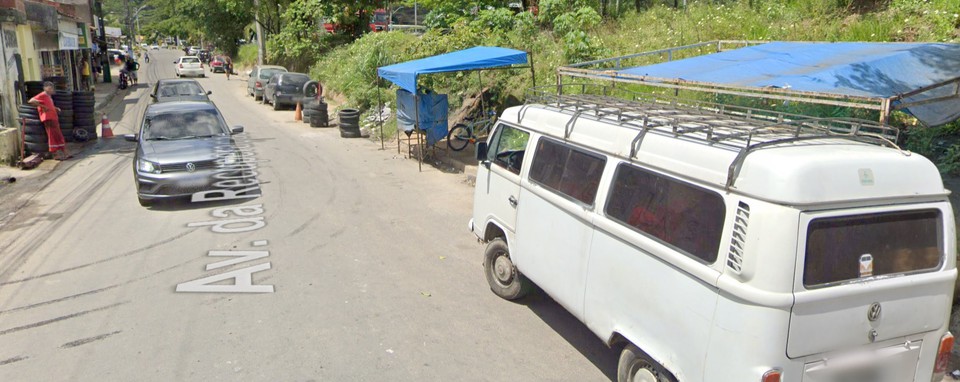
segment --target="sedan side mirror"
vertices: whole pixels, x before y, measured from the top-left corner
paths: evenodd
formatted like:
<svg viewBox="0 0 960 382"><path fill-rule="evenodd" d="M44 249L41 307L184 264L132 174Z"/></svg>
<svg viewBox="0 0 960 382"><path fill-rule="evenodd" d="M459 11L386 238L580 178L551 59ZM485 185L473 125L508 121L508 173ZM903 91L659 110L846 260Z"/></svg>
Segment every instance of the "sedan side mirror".
<svg viewBox="0 0 960 382"><path fill-rule="evenodd" d="M157 99L157 95L155 94L150 94L150 97L155 100Z"/></svg>
<svg viewBox="0 0 960 382"><path fill-rule="evenodd" d="M177 61L172 62L175 64L176 64L179 62Z"/></svg>
<svg viewBox="0 0 960 382"><path fill-rule="evenodd" d="M138 138L138 134L127 134L123 136L126 141L133 142L137 142L139 137Z"/></svg>
<svg viewBox="0 0 960 382"><path fill-rule="evenodd" d="M235 126L231 129L231 133L234 134L243 133L244 131L244 127L242 126Z"/></svg>
<svg viewBox="0 0 960 382"><path fill-rule="evenodd" d="M206 93L207 95L211 95L212 93L212 91L207 91Z"/></svg>

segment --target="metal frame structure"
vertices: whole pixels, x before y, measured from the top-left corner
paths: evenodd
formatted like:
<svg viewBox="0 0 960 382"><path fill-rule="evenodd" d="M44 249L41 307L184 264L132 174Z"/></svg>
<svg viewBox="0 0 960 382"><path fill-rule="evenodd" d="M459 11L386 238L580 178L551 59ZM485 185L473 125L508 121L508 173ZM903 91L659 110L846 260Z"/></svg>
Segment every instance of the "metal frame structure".
<svg viewBox="0 0 960 382"><path fill-rule="evenodd" d="M516 65L476 69L451 71L441 73L449 73L467 71L474 71L478 72L478 77L482 85L481 73L484 71L507 70L528 69L530 70L533 88L536 88L536 79L533 54L532 52L527 51L527 65ZM424 155L423 147L426 143L426 139L421 132L419 125L419 90L414 95L415 112L414 131L418 133L418 146L420 152L418 158L418 168L421 172ZM378 119L380 134L381 150L385 149L383 125L384 118L382 118L383 106L381 95L381 80L383 79L376 70L374 74L377 81L378 115ZM401 154L400 132L398 128L397 133L397 153ZM481 103L483 95L481 93ZM427 73L430 74L438 74L436 73Z"/></svg>
<svg viewBox="0 0 960 382"><path fill-rule="evenodd" d="M957 77L905 93L884 98L846 95L823 92L801 91L784 88L740 86L684 80L675 78L664 78L620 73L626 61L653 57L673 61L677 55L689 57L704 54L716 53L728 50L766 43L770 41L717 40L677 47L579 63L561 67L557 71L557 84L562 85L563 76L596 80L604 80L680 90L685 90L778 100L875 110L880 112L879 123L886 124L892 111L910 107L950 99L960 99L960 72ZM954 86L953 95L912 102L902 102L905 98L947 86ZM704 49L710 50L706 53L702 53Z"/></svg>
<svg viewBox="0 0 960 382"><path fill-rule="evenodd" d="M752 108L697 101L688 101L671 97L659 97L591 84L566 84L558 87L550 86L531 89L527 95L528 103L518 111L518 122L522 123L523 118L528 108L545 108L570 114L571 118L566 125L563 139L569 139L578 119L584 118L611 123L638 131L631 143L630 159L634 159L641 148L644 137L648 134L661 134L721 147L738 152L737 156L729 166L726 189L733 187L747 155L760 149L798 145L830 144L832 139L841 139L895 148L905 155L910 153L900 149L895 143L899 136L899 130L873 121L849 118L813 118Z"/></svg>

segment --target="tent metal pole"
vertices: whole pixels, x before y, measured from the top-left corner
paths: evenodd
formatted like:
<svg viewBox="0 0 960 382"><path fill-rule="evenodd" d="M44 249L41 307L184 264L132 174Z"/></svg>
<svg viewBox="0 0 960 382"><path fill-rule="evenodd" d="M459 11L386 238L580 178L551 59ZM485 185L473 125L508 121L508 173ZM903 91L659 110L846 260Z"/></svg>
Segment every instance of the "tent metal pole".
<svg viewBox="0 0 960 382"><path fill-rule="evenodd" d="M385 150L384 137L383 118L382 113L383 115L383 105L381 95L380 77L375 77L377 82L377 87L378 109L378 115L380 134L381 150Z"/></svg>
<svg viewBox="0 0 960 382"><path fill-rule="evenodd" d="M536 81L535 72L534 61L534 57L532 52L527 52L529 60L529 64L531 72L532 82L532 87L536 89Z"/></svg>
<svg viewBox="0 0 960 382"><path fill-rule="evenodd" d="M414 132L416 132L418 137L418 147L419 151L418 162L418 168L420 172L422 172L423 152L423 146L421 137L421 133L419 115L419 94L415 92L415 117Z"/></svg>

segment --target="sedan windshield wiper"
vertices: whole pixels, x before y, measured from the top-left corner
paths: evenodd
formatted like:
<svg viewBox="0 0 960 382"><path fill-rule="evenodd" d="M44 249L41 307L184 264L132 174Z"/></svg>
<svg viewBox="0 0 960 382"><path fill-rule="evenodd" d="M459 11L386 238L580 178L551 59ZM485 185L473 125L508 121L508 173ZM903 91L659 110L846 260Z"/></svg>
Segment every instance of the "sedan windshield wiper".
<svg viewBox="0 0 960 382"><path fill-rule="evenodd" d="M174 138L171 138L163 136L158 136L156 137L151 137L146 139L147 141L154 140L170 140Z"/></svg>

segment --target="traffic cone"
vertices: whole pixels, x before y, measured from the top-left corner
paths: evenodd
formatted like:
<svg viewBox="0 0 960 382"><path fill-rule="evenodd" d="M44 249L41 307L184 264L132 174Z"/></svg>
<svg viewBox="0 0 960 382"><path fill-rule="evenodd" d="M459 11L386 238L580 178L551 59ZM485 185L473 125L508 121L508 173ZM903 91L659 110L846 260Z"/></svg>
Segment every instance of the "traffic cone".
<svg viewBox="0 0 960 382"><path fill-rule="evenodd" d="M110 122L106 114L103 114L101 124L101 136L104 138L112 138L114 135L110 126Z"/></svg>
<svg viewBox="0 0 960 382"><path fill-rule="evenodd" d="M295 110L295 121L301 121L303 120L302 115L302 107L300 102L297 102Z"/></svg>

